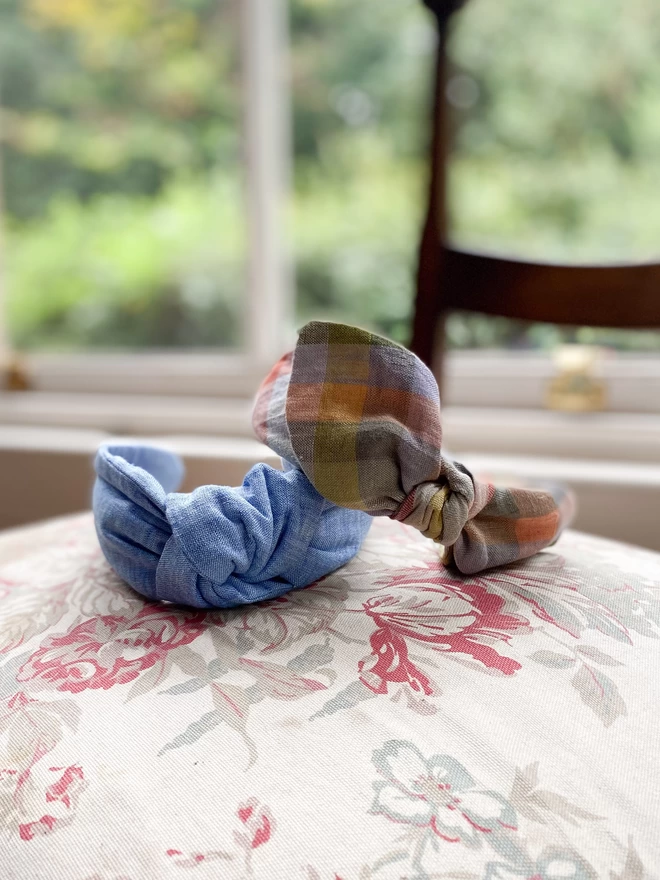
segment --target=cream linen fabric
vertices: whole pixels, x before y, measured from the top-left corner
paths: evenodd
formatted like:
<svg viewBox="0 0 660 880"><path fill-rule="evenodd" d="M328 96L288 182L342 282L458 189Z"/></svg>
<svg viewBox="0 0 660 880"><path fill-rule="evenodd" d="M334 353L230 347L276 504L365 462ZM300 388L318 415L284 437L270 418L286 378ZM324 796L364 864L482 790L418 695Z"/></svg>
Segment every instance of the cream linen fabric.
<svg viewBox="0 0 660 880"><path fill-rule="evenodd" d="M468 578L442 568L435 546L408 525L378 519L355 560L317 584L261 605L219 612L148 603L117 579L101 556L90 516L85 515L0 535L0 877L4 880L156 880L189 876L195 880L430 880L435 877L468 880L643 880L660 875L660 556L569 531L556 546L527 561Z"/></svg>

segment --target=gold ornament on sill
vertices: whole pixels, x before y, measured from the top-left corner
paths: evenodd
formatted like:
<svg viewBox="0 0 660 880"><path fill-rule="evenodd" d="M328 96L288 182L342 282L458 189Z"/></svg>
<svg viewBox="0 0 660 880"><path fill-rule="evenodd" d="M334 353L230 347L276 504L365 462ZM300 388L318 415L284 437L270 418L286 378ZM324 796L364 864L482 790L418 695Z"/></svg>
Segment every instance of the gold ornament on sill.
<svg viewBox="0 0 660 880"><path fill-rule="evenodd" d="M31 384L29 375L24 363L21 358L14 354L9 354L2 365L2 378L0 381L0 389L11 392L21 392L30 390Z"/></svg>
<svg viewBox="0 0 660 880"><path fill-rule="evenodd" d="M558 369L558 375L550 381L546 395L546 406L551 409L569 412L603 411L606 407L606 389L605 382L595 374L604 354L601 349L595 346L566 345L558 348L554 353L554 361Z"/></svg>

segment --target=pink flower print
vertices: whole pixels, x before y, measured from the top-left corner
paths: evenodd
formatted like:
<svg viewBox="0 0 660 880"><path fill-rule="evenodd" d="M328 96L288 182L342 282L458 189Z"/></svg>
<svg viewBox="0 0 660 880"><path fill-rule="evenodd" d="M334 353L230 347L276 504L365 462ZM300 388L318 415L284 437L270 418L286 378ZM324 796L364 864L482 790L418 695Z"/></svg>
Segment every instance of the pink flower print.
<svg viewBox="0 0 660 880"><path fill-rule="evenodd" d="M17 830L22 841L31 841L35 836L50 834L61 826L69 824L73 819L79 797L86 787L83 770L77 764L66 767L34 767L22 772L15 768L0 769L0 828L7 827Z"/></svg>
<svg viewBox="0 0 660 880"><path fill-rule="evenodd" d="M80 766L72 766L66 767L51 767L47 769L52 776L52 782L45 790L45 810L42 816L36 820L19 824L19 834L22 840L30 840L37 834L47 834L54 830L57 825L67 824L72 820L79 796L86 787L83 770Z"/></svg>
<svg viewBox="0 0 660 880"><path fill-rule="evenodd" d="M275 822L269 809L261 804L255 797L250 797L247 801L239 805L236 813L244 831L234 831L235 842L242 848L242 856L245 866L245 877L252 877L252 858L255 850L267 843L270 839L275 829ZM219 860L233 861L235 854L221 850L212 850L204 852L195 852L186 854L182 850L171 848L165 852L176 866L182 868L195 868L210 861Z"/></svg>
<svg viewBox="0 0 660 880"><path fill-rule="evenodd" d="M390 577L384 583L383 592L369 599L364 606L365 613L373 618L378 627L403 638L427 644L435 650L469 655L486 667L498 670L509 676L521 669L520 663L497 652L489 643L495 640L508 642L513 632L529 628L528 620L517 615L502 613L504 599L489 592L481 585L448 579L446 573L434 574L413 569Z"/></svg>
<svg viewBox="0 0 660 880"><path fill-rule="evenodd" d="M16 586L16 582L0 577L0 600L4 599L8 597L12 589Z"/></svg>
<svg viewBox="0 0 660 880"><path fill-rule="evenodd" d="M247 850L254 850L269 841L275 828L275 822L269 809L261 805L256 798L252 797L237 808L237 815L245 830L244 833L235 832L236 841Z"/></svg>
<svg viewBox="0 0 660 880"><path fill-rule="evenodd" d="M166 855L173 859L173 863L180 868L194 868L212 861L216 861L220 860L231 861L233 857L230 853L219 850L214 850L203 852L194 852L187 855L180 850L171 848L166 851Z"/></svg>
<svg viewBox="0 0 660 880"><path fill-rule="evenodd" d="M378 629L370 638L372 653L367 659L359 662L360 680L375 693L383 694L387 692L387 683L406 683L416 695L433 695L433 689L429 680L408 657L408 649L404 638L389 629Z"/></svg>
<svg viewBox="0 0 660 880"><path fill-rule="evenodd" d="M517 830L517 817L513 806L503 797L496 792L478 789L473 778L459 762L447 755L434 755L427 760L411 742L391 740L374 752L373 763L384 778L374 783L375 797L370 812L386 816L392 821L422 827L430 827L438 837L449 842L459 842L473 846L479 844L481 836L502 828Z"/></svg>
<svg viewBox="0 0 660 880"><path fill-rule="evenodd" d="M19 670L17 680L23 682L29 681L32 687L48 687L75 693L88 689L106 689L132 681L142 672L165 658L168 651L190 643L204 631L204 612L174 611L165 606L145 605L133 618L110 615L91 618L74 626L63 635L49 636Z"/></svg>

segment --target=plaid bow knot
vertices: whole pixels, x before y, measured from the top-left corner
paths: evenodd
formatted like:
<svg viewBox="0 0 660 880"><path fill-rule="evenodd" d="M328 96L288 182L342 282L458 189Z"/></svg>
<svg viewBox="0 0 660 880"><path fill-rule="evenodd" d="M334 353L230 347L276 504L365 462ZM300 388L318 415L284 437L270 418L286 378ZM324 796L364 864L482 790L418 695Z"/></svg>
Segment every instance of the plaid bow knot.
<svg viewBox="0 0 660 880"><path fill-rule="evenodd" d="M296 348L277 363L263 382L256 400L253 422L257 436L285 459L299 466L319 493L337 506L362 510L374 516L386 515L411 525L445 547L445 561L453 560L462 573L474 573L489 567L525 558L553 543L574 513L573 495L559 487L548 491L520 488L502 488L476 480L464 466L442 455L439 391L432 373L414 354L391 341L355 327L313 321L302 328Z"/></svg>

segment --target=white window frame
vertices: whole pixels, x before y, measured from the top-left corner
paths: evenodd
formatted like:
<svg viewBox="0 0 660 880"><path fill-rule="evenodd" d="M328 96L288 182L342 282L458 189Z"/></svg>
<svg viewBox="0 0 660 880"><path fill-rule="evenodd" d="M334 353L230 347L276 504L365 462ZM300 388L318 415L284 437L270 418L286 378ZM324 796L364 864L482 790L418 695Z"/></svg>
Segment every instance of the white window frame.
<svg viewBox="0 0 660 880"><path fill-rule="evenodd" d="M287 0L238 0L241 54L244 151L245 208L247 231L247 261L242 315L245 345L237 351L114 353L26 354L18 359L31 388L37 391L196 394L219 394L238 396L253 392L264 373L289 345L292 337L293 286L285 239L285 206L290 182L289 94ZM6 366L12 355L2 321L3 293L3 242L0 228L0 357Z"/></svg>
<svg viewBox="0 0 660 880"><path fill-rule="evenodd" d="M5 257L4 212L3 164L0 160L0 365L6 365L10 356L10 350L4 318L5 310L6 286ZM2 115L0 112L0 141L2 136Z"/></svg>
<svg viewBox="0 0 660 880"><path fill-rule="evenodd" d="M288 67L288 0L237 0L240 12L245 178L248 253L243 314L245 346L242 351L176 351L59 354L31 353L20 359L32 391L29 395L0 393L0 422L73 426L126 431L169 430L173 413L185 414L190 430L215 434L221 425L230 436L249 432L244 406L271 365L293 343L293 275L286 244L284 209L290 189L290 79ZM453 407L543 410L546 387L557 371L547 354L497 351L452 352L447 358L443 402ZM660 361L659 357L622 354L602 365L602 376L607 385L610 412L660 413ZM0 359L7 364L10 351L1 318L3 299L2 232L0 227Z"/></svg>

